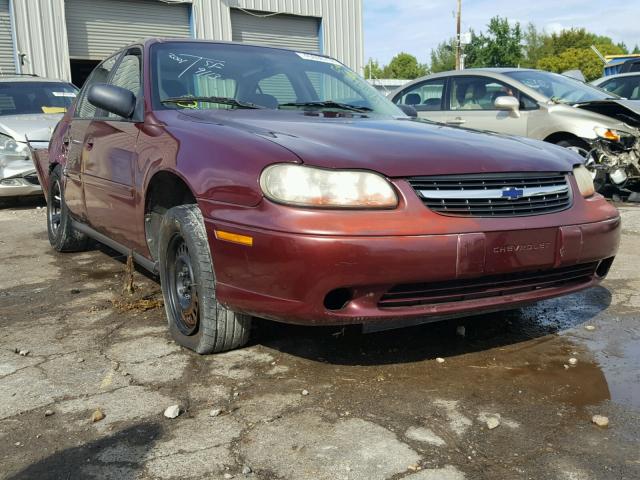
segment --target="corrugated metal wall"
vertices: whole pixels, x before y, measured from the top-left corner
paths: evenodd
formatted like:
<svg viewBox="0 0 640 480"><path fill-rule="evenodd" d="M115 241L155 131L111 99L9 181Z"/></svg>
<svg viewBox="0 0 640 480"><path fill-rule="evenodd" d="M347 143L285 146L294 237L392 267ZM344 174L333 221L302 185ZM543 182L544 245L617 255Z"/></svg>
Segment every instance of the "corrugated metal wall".
<svg viewBox="0 0 640 480"><path fill-rule="evenodd" d="M16 72L15 66L13 42L11 22L9 0L0 0L0 76Z"/></svg>
<svg viewBox="0 0 640 480"><path fill-rule="evenodd" d="M164 3L154 0L65 0L69 57L78 59L102 60L124 46L145 37L190 37L190 5Z"/></svg>
<svg viewBox="0 0 640 480"><path fill-rule="evenodd" d="M248 10L267 12L278 12L287 14L318 17L322 19L322 31L321 35L322 53L336 58L344 63L359 73L363 72L364 53L362 17L362 0L227 0L223 1L209 0L193 0L195 31L198 38L209 39L232 40L231 16L230 12L232 8L242 8Z"/></svg>
<svg viewBox="0 0 640 480"><path fill-rule="evenodd" d="M63 0L14 0L13 4L18 51L24 55L24 64L21 68L23 73L33 73L43 76L68 80L71 80L66 32L66 25Z"/></svg>
<svg viewBox="0 0 640 480"><path fill-rule="evenodd" d="M318 34L320 21L316 18L282 14L262 17L250 14L238 9L231 9L232 39L237 42L288 48L306 52L318 53L320 50Z"/></svg>
<svg viewBox="0 0 640 480"><path fill-rule="evenodd" d="M232 40L231 8L240 8L256 11L276 12L294 15L311 16L321 19L321 41L322 53L335 57L359 73L362 73L364 52L363 47L362 14L362 0L192 0L195 37L205 39ZM39 75L67 80L71 79L64 0L14 0L14 11L15 31L19 52L25 54L25 63L22 69L23 73L35 73ZM189 0L182 0L188 4Z"/></svg>

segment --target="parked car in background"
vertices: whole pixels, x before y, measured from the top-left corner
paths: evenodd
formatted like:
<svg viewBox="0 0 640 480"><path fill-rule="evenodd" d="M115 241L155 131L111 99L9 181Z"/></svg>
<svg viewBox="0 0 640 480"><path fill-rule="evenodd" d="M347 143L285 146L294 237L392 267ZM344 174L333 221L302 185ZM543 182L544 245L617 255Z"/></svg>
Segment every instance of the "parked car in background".
<svg viewBox="0 0 640 480"><path fill-rule="evenodd" d="M640 100L640 72L635 72L603 77L591 82L592 85L630 100Z"/></svg>
<svg viewBox="0 0 640 480"><path fill-rule="evenodd" d="M55 126L73 102L77 93L77 88L70 83L31 76L0 76L0 197L18 197L42 193L31 156L29 144L34 148L46 149Z"/></svg>
<svg viewBox="0 0 640 480"><path fill-rule="evenodd" d="M420 117L450 125L522 136L542 140L575 150L583 156L599 189L611 182L620 187L636 187L640 177L640 104L626 101L615 95L563 75L531 69L500 68L496 69L472 69L440 73L418 79L389 95L395 104L407 104L413 106Z"/></svg>
<svg viewBox="0 0 640 480"><path fill-rule="evenodd" d="M595 285L605 277L617 251L621 222L617 210L594 191L592 179L576 153L540 142L443 127L411 119L355 73L330 57L274 48L190 40L153 40L126 48L100 64L87 80L73 109L57 125L46 162L38 163L38 172L46 189L49 242L58 251L82 250L90 236L133 258L160 277L170 332L177 342L200 353L217 352L244 345L248 338L252 316L308 325L365 324L390 327L405 321L420 322L507 308L573 292Z"/></svg>

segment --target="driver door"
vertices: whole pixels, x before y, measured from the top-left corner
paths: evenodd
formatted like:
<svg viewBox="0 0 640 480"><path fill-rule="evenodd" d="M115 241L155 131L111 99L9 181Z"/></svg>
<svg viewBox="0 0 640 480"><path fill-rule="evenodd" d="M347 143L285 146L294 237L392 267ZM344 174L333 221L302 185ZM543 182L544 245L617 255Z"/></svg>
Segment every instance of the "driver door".
<svg viewBox="0 0 640 480"><path fill-rule="evenodd" d="M494 106L495 99L500 96L514 96L519 97L519 92L512 87L490 77L468 76L455 76L451 78L451 86L448 97L449 109L446 120L446 124L479 130L485 130L505 134L527 136L527 128L530 112L525 109L521 101L519 112L499 110Z"/></svg>
<svg viewBox="0 0 640 480"><path fill-rule="evenodd" d="M87 91L94 83L106 83L119 55L114 55L104 61L96 67L89 77L78 96L72 119L63 137L63 141L66 148L66 161L64 170L65 178L65 203L75 217L82 220L86 220L86 211L83 181L83 163L87 161L90 154L85 147L85 137L90 124L96 114L96 107L89 103L87 97Z"/></svg>
<svg viewBox="0 0 640 480"><path fill-rule="evenodd" d="M109 83L129 90L136 95L138 105L132 119L122 118L112 113L99 110L96 116L88 126L85 137L85 148L89 151L83 173L86 206L89 221L93 228L119 243L133 248L142 228L141 221L136 214L137 197L135 186L135 178L137 158L136 146L142 114L142 83L141 79L142 53L138 47L127 50L122 56L110 78Z"/></svg>

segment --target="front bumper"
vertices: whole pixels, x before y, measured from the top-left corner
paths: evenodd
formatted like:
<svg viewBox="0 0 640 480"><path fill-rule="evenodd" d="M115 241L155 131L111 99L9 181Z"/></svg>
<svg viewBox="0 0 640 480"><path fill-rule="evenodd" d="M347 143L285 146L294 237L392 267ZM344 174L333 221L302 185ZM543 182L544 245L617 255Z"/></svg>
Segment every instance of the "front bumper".
<svg viewBox="0 0 640 480"><path fill-rule="evenodd" d="M601 282L617 250L620 237L620 218L566 226L452 234L389 236L344 236L295 234L245 227L215 220L205 220L215 268L218 300L231 309L260 317L291 323L325 325L381 323L415 319L434 320L445 317L505 309L581 290ZM392 307L382 299L393 289L414 284L434 286L441 282L461 281L474 284L474 280L493 279L525 272L563 272L572 266L593 265L591 273L575 281L548 283L534 289L499 290L493 287L491 295L462 296L455 301L424 302L410 305L402 302ZM253 246L245 246L218 240L214 230L223 230L253 237Z"/></svg>
<svg viewBox="0 0 640 480"><path fill-rule="evenodd" d="M0 180L0 198L5 197L13 197L37 195L42 195L42 189L34 172L30 175L13 177Z"/></svg>

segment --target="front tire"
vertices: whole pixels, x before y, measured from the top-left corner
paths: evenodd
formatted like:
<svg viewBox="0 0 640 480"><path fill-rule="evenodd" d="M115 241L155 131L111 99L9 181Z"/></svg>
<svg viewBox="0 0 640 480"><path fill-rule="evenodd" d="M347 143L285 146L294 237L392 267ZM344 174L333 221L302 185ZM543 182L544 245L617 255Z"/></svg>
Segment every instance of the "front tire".
<svg viewBox="0 0 640 480"><path fill-rule="evenodd" d="M183 205L169 209L165 214L159 231L159 257L160 277L169 328L172 336L177 343L200 354L215 353L237 348L246 344L249 338L252 317L230 311L217 301L215 293L215 278L212 259L202 215L197 205Z"/></svg>
<svg viewBox="0 0 640 480"><path fill-rule="evenodd" d="M591 150L588 144L578 139L565 139L567 140L562 140L556 143L557 145L574 151L580 155L585 159L585 165L591 173L596 191L601 191L608 182L607 174L603 171L595 168L595 164Z"/></svg>
<svg viewBox="0 0 640 480"><path fill-rule="evenodd" d="M47 196L47 223L48 237L51 245L57 252L68 252L81 251L86 249L88 241L88 237L72 227L72 220L64 199L64 190L62 186L61 173L61 168L58 164L52 171L49 177L49 186Z"/></svg>

